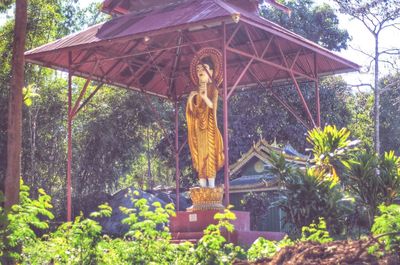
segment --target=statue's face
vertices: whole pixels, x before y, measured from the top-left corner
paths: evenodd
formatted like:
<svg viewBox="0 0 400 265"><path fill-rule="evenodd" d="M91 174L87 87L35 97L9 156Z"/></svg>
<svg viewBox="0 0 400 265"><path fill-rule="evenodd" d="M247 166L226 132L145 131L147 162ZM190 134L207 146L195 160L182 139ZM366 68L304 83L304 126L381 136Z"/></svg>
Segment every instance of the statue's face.
<svg viewBox="0 0 400 265"><path fill-rule="evenodd" d="M198 64L196 68L197 75L199 79L199 83L211 83L212 81L210 77L211 76L213 75L213 71L208 64ZM207 70L207 71L205 70L206 68ZM208 70L208 74L207 72Z"/></svg>

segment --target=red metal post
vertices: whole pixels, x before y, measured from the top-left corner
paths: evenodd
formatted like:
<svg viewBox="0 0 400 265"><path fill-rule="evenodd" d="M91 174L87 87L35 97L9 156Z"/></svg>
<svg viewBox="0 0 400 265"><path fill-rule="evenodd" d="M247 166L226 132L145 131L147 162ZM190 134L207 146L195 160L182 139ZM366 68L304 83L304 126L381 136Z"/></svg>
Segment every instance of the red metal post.
<svg viewBox="0 0 400 265"><path fill-rule="evenodd" d="M71 69L69 69L68 78L68 101L67 124L67 131L68 137L67 135L68 140L67 147L67 221L70 222L72 218L72 207L71 190L71 186L72 152L72 118L73 120L72 113L72 74ZM70 51L69 53L69 60L71 63L72 57L72 55Z"/></svg>
<svg viewBox="0 0 400 265"><path fill-rule="evenodd" d="M179 107L177 99L174 104L175 104L175 149L174 147L175 155L175 170L176 190L176 211L179 211L180 201L179 203L180 195L180 177L179 158Z"/></svg>
<svg viewBox="0 0 400 265"><path fill-rule="evenodd" d="M314 72L316 80L315 81L316 104L317 114L317 126L320 127L321 127L321 122L320 105L320 101L319 84L318 74L317 61L317 57L315 53L314 58Z"/></svg>
<svg viewBox="0 0 400 265"><path fill-rule="evenodd" d="M317 79L315 82L316 96L316 100L317 116L317 126L320 127L321 127L321 122L320 105L320 101L319 86L319 82Z"/></svg>
<svg viewBox="0 0 400 265"><path fill-rule="evenodd" d="M229 206L230 202L229 193L229 149L228 126L228 96L227 73L227 54L226 31L226 26L224 22L223 24L223 80L223 130L224 152L224 178L225 200L225 207Z"/></svg>

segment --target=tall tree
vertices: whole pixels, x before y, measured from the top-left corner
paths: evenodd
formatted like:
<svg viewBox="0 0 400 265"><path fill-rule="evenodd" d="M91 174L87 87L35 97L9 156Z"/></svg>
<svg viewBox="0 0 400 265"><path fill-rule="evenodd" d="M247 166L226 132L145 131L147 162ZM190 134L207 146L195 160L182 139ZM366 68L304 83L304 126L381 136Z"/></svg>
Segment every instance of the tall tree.
<svg viewBox="0 0 400 265"><path fill-rule="evenodd" d="M399 54L400 49L381 49L380 44L381 33L386 29L391 28L399 29L400 21L400 0L387 0L383 1L379 0L333 0L340 6L340 11L360 21L371 34L374 40L374 54L369 54L363 52L371 58L371 62L374 66L374 83L373 87L374 93L374 140L375 152L379 154L381 152L380 133L380 107L379 68L382 55L388 55Z"/></svg>
<svg viewBox="0 0 400 265"><path fill-rule="evenodd" d="M22 92L24 85L24 62L25 40L27 25L27 0L16 0L15 17L14 35L13 48L12 69L11 86L9 96L8 125L7 158L7 166L4 189L5 187L5 208L8 209L14 204L18 203L19 197L19 179L21 175L21 168L22 116Z"/></svg>
<svg viewBox="0 0 400 265"><path fill-rule="evenodd" d="M286 0L281 2L292 11L290 16L285 13L269 5L262 6L261 13L266 19L273 21L286 28L328 49L338 51L347 48L347 43L350 38L347 30L339 28L339 21L334 9L329 5L325 3L324 4L316 5L314 0Z"/></svg>

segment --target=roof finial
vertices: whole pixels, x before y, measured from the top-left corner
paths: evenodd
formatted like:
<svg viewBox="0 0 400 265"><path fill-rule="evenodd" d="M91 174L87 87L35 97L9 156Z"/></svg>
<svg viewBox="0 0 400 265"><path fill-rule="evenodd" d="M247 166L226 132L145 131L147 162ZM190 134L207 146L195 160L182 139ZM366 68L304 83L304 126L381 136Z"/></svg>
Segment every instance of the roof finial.
<svg viewBox="0 0 400 265"><path fill-rule="evenodd" d="M271 145L271 146L276 147L278 147L278 144L275 136L274 139Z"/></svg>

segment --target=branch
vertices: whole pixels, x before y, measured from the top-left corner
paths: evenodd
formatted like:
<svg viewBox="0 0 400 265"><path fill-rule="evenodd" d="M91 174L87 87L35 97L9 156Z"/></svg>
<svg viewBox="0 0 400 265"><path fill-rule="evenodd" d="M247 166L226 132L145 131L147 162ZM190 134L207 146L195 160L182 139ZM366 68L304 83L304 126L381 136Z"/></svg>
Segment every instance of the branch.
<svg viewBox="0 0 400 265"><path fill-rule="evenodd" d="M400 23L393 23L389 24L382 26L381 30L382 29L387 29L385 28L393 27L400 30L399 25L400 27Z"/></svg>
<svg viewBox="0 0 400 265"><path fill-rule="evenodd" d="M389 64L393 69L397 69L397 66L395 62L387 60L380 60L378 61L386 64Z"/></svg>
<svg viewBox="0 0 400 265"><path fill-rule="evenodd" d="M398 80L395 80L392 82L386 85L382 88L378 91L381 91L378 93L383 93L388 91L395 87L396 87L400 85L400 80L396 79Z"/></svg>
<svg viewBox="0 0 400 265"><path fill-rule="evenodd" d="M400 235L400 231L396 232L390 232L378 235L373 237L374 240L376 240L382 237L387 236L396 235Z"/></svg>
<svg viewBox="0 0 400 265"><path fill-rule="evenodd" d="M356 51L361 53L367 56L372 59L374 59L376 58L372 55L364 51L359 48L354 47L351 45L349 45L349 47Z"/></svg>
<svg viewBox="0 0 400 265"><path fill-rule="evenodd" d="M371 84L367 83L359 83L361 84L357 84L351 85L353 84L348 84L346 85L350 88L358 88L358 89L362 87L368 87L373 90L374 90L374 88Z"/></svg>
<svg viewBox="0 0 400 265"><path fill-rule="evenodd" d="M367 17L363 16L363 18L358 17L353 15L353 17L357 19L363 23L364 25L370 32L372 34L375 36L376 34L376 30L377 26ZM363 19L366 18L370 21L373 26L368 25L366 21Z"/></svg>
<svg viewBox="0 0 400 265"><path fill-rule="evenodd" d="M392 49L387 49L380 52L379 51L379 55L383 54L390 55L400 55L400 49L398 48L390 48Z"/></svg>

